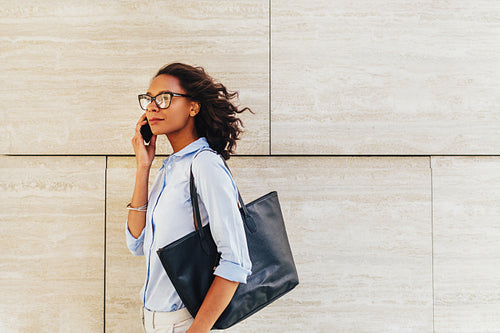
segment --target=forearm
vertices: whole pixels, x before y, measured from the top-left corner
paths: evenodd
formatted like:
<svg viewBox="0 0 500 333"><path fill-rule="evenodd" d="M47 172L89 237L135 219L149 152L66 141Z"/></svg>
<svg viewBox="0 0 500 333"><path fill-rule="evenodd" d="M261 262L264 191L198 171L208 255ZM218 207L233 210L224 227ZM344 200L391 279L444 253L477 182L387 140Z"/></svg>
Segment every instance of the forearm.
<svg viewBox="0 0 500 333"><path fill-rule="evenodd" d="M230 302L239 284L239 283L225 279L219 276L215 276L212 284L208 291L206 296L195 318L193 323L187 332L190 333L208 333L216 321Z"/></svg>
<svg viewBox="0 0 500 333"><path fill-rule="evenodd" d="M148 200L148 194L149 168L145 167L137 167L136 178L134 190L131 202L131 207L137 208L145 204ZM133 210L129 210L128 217L128 227L131 233L135 238L139 237L145 225L146 219L146 212L144 212Z"/></svg>

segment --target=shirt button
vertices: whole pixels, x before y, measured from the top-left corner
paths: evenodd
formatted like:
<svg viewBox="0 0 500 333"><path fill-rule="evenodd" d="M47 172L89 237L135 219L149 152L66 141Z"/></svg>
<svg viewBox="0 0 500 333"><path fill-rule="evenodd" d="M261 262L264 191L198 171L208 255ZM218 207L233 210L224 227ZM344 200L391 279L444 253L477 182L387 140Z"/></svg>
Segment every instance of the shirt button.
<svg viewBox="0 0 500 333"><path fill-rule="evenodd" d="M168 165L168 169L171 169L172 165Z"/></svg>

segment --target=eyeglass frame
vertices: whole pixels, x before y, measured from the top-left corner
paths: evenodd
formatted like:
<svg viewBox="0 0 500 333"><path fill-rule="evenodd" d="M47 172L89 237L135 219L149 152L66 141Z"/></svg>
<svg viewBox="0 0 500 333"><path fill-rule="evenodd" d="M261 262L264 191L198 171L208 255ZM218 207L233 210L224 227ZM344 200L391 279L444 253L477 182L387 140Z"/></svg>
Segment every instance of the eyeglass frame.
<svg viewBox="0 0 500 333"><path fill-rule="evenodd" d="M139 104L142 110L146 111L148 110L147 106L144 110L140 102L141 98L141 96L146 96L150 98L151 98L151 100L148 104L148 106L154 101L156 105L159 109L167 109L170 107L172 100L173 97L186 97L191 98L192 96L184 94L169 92L162 92L157 95L153 97L147 94L139 94L138 97ZM158 101L155 99L159 96L165 94L170 95L170 99L169 104L168 106L164 108L160 107Z"/></svg>

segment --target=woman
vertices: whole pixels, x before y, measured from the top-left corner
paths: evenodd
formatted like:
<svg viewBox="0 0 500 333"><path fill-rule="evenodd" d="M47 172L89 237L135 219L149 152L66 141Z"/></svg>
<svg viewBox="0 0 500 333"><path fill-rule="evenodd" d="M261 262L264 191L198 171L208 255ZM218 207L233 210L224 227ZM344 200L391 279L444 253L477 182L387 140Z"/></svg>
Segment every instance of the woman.
<svg viewBox="0 0 500 333"><path fill-rule="evenodd" d="M222 159L229 159L241 131L238 125L241 121L235 114L248 110L253 113L249 108L240 109L230 101L238 96L237 92L228 92L224 85L217 83L201 68L179 63L173 63L159 70L152 81L147 94L139 95L140 106L146 111L140 118L135 129L135 135L132 140L137 162L136 181L125 229L128 247L134 255L144 255L146 259L147 277L140 294L142 301L141 313L145 332L208 332L231 300L239 283L246 283L246 279L251 273L251 265L241 216L238 206L238 194L236 186ZM191 163L199 199L203 225L210 223L212 235L221 255L220 263L214 271L215 278L195 318L190 315L171 283L157 255L156 250L195 230L189 188L189 173ZM154 182L148 199L148 181L150 169L154 158L157 135L166 134L174 152L165 160ZM146 122L147 117L153 134L149 145L145 145L140 129Z"/></svg>

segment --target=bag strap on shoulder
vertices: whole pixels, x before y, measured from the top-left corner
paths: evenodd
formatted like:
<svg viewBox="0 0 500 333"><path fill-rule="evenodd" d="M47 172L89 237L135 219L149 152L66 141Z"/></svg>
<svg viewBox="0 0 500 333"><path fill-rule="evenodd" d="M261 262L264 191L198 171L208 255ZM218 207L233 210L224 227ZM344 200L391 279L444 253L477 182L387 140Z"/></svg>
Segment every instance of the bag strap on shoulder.
<svg viewBox="0 0 500 333"><path fill-rule="evenodd" d="M191 200L193 208L193 214L195 226L195 229L200 232L200 237L205 238L202 230L201 215L199 211L199 206L194 178L192 171L192 163L191 161L190 172L190 190ZM256 232L256 227L254 222L250 215L244 202L237 186L236 187L238 193L239 209L244 223L247 227L251 233ZM232 176L232 173L225 160L219 153L214 150L210 148L203 148L197 152L194 156L192 160L193 161L199 153L206 150L210 151L218 155L222 160L224 164L231 174Z"/></svg>

